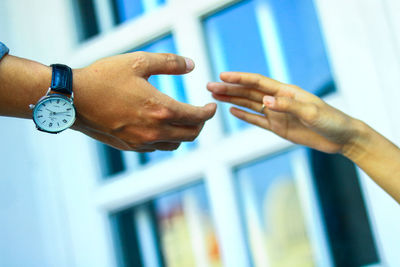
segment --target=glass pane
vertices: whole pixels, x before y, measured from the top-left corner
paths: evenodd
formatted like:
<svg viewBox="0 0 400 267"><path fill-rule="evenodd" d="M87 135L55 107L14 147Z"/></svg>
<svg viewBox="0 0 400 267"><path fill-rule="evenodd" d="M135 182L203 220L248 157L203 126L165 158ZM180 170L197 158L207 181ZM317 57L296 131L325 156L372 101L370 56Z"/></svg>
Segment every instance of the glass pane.
<svg viewBox="0 0 400 267"><path fill-rule="evenodd" d="M186 95L182 77L178 75L156 75L149 78L149 82L159 90L164 93L178 101L188 103ZM138 48L134 51L142 51L156 53L177 53L173 37L170 34L149 44ZM181 153L183 153L196 145L192 142L186 142L182 143L178 150L174 151L158 151L150 153L144 153L142 156L142 163L152 163L172 156Z"/></svg>
<svg viewBox="0 0 400 267"><path fill-rule="evenodd" d="M204 185L200 184L181 190L165 194L149 202L117 213L111 216L115 242L120 266L128 267L133 266L164 266L173 267L204 266L217 267L222 265L214 227L212 221L210 210Z"/></svg>
<svg viewBox="0 0 400 267"><path fill-rule="evenodd" d="M255 267L271 266L315 266L314 261L312 247L306 223L306 216L300 201L299 191L294 176L294 172L291 165L291 153L285 153L280 155L239 167L236 172L239 198L248 237L248 242L252 257L253 263Z"/></svg>
<svg viewBox="0 0 400 267"><path fill-rule="evenodd" d="M253 262L255 266L313 266L317 265L350 266L364 266L381 263L377 251L354 164L343 156L327 154L312 150L294 149L294 150L241 166L236 171L238 196ZM313 189L309 187L308 183L312 184Z"/></svg>
<svg viewBox="0 0 400 267"><path fill-rule="evenodd" d="M312 0L253 0L241 2L216 13L204 19L204 30L215 78L223 71L239 71L260 73L285 82L296 84L311 92L321 95L334 91L335 87L328 61L315 9ZM227 105L223 105L223 112L226 122L226 130L231 133L248 125L227 114L229 113Z"/></svg>
<svg viewBox="0 0 400 267"><path fill-rule="evenodd" d="M79 36L79 41L84 41L100 33L99 26L97 20L94 4L93 0L76 0L77 19L77 23Z"/></svg>
<svg viewBox="0 0 400 267"><path fill-rule="evenodd" d="M138 17L143 14L151 11L157 8L161 5L165 3L165 0L112 0L114 10L115 24L119 24L131 19Z"/></svg>
<svg viewBox="0 0 400 267"><path fill-rule="evenodd" d="M276 24L277 30L279 34L280 43L284 52L284 58L289 75L289 81L317 95L321 95L335 90L331 71L318 19L313 0L258 0L257 5L259 10L266 10L270 9ZM267 31L262 32L268 37ZM265 11L260 13L267 13Z"/></svg>
<svg viewBox="0 0 400 267"><path fill-rule="evenodd" d="M123 159L123 152L119 150L105 144L98 142L97 146L98 148L98 152L100 159L100 167L102 174L102 178L104 179L108 179L113 177L113 175L117 174L125 170L127 166L123 163L125 163Z"/></svg>
<svg viewBox="0 0 400 267"><path fill-rule="evenodd" d="M161 238L162 250L165 257L166 266L186 267L187 266L196 266L196 259L201 259L205 266L222 266L214 227L212 221L205 189L203 185L199 185L180 192L169 194L159 198L155 202Z"/></svg>
<svg viewBox="0 0 400 267"><path fill-rule="evenodd" d="M309 155L314 177L316 188L318 192L326 227L326 231L330 241L330 246L336 266L365 266L375 264L380 262L366 208L354 163L342 156L337 154L328 154L313 150L309 150Z"/></svg>

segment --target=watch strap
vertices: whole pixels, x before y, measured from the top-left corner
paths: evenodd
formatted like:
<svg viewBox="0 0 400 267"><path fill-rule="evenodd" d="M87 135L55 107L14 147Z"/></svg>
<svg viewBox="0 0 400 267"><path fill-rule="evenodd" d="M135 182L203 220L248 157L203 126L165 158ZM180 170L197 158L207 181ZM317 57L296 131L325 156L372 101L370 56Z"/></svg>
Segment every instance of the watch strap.
<svg viewBox="0 0 400 267"><path fill-rule="evenodd" d="M0 60L7 54L9 53L9 49L8 48L4 43L0 42Z"/></svg>
<svg viewBox="0 0 400 267"><path fill-rule="evenodd" d="M51 65L52 69L52 72L51 89L52 90L59 93L62 93L71 95L72 93L72 81L73 83L72 74L72 69L69 67L65 65L61 64L53 64Z"/></svg>

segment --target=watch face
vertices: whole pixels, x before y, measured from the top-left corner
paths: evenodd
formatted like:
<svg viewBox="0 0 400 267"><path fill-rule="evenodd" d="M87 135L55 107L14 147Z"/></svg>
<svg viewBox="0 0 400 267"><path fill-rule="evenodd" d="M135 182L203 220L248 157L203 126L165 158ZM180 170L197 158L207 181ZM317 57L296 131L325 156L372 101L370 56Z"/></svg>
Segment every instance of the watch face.
<svg viewBox="0 0 400 267"><path fill-rule="evenodd" d="M37 103L33 111L33 119L39 130L48 131L46 132L56 133L60 132L70 127L74 123L76 114L72 101L68 98L61 95L54 95L54 94L44 98Z"/></svg>

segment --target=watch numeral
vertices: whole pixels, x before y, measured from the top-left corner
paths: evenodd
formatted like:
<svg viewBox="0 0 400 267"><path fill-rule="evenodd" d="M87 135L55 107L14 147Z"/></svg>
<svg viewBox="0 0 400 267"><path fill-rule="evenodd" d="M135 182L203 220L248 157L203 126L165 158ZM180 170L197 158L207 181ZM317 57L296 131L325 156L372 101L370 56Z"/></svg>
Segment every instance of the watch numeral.
<svg viewBox="0 0 400 267"><path fill-rule="evenodd" d="M45 119L42 123L44 124L46 121Z"/></svg>
<svg viewBox="0 0 400 267"><path fill-rule="evenodd" d="M43 116L43 115L39 115L38 118L44 117Z"/></svg>
<svg viewBox="0 0 400 267"><path fill-rule="evenodd" d="M49 127L52 127L53 123L49 123Z"/></svg>
<svg viewBox="0 0 400 267"><path fill-rule="evenodd" d="M64 107L66 105L66 101L63 105Z"/></svg>
<svg viewBox="0 0 400 267"><path fill-rule="evenodd" d="M59 126L59 123L57 121L57 126Z"/></svg>
<svg viewBox="0 0 400 267"><path fill-rule="evenodd" d="M60 100L59 99L55 102L58 104L59 104Z"/></svg>
<svg viewBox="0 0 400 267"><path fill-rule="evenodd" d="M67 108L66 110L68 111L72 109L73 108Z"/></svg>
<svg viewBox="0 0 400 267"><path fill-rule="evenodd" d="M62 120L64 121L62 122L67 123L67 120L65 119Z"/></svg>

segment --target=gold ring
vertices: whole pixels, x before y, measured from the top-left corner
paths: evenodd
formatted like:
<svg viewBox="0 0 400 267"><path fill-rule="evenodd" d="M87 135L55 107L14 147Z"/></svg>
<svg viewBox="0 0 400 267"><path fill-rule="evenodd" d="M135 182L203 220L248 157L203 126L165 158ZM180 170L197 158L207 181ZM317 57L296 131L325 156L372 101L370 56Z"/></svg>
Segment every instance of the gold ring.
<svg viewBox="0 0 400 267"><path fill-rule="evenodd" d="M266 106L263 104L260 110L260 113L264 113L264 110Z"/></svg>

